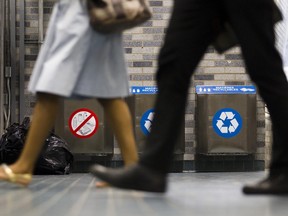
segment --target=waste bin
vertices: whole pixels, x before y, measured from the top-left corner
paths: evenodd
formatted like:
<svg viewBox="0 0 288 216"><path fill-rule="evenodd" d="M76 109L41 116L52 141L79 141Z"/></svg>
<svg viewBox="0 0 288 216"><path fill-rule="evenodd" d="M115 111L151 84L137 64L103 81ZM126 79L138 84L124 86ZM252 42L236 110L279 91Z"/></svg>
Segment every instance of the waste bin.
<svg viewBox="0 0 288 216"><path fill-rule="evenodd" d="M70 147L72 153L84 155L89 156L101 156L109 154L113 154L114 145L113 142L114 139L112 131L106 126L106 121L104 117L104 113L102 108L100 104L95 100L64 100L61 105L60 113L57 119L55 127L55 132L66 140Z"/></svg>
<svg viewBox="0 0 288 216"><path fill-rule="evenodd" d="M156 97L157 91L157 87L153 86L132 86L130 90L132 94L127 100L128 105L131 111L133 118L133 124L135 133L136 141L138 145L138 151L141 153L144 147L146 138L150 131L153 126L154 108L154 104ZM177 142L176 147L173 154L184 154L185 148L185 138L184 123L181 130L180 136ZM150 144L153 145L153 143Z"/></svg>
<svg viewBox="0 0 288 216"><path fill-rule="evenodd" d="M197 139L195 161L197 171L197 159L202 158L198 155L213 156L220 156L225 161L225 156L240 155L245 156L255 153L256 149L256 142L257 138L256 131L256 88L253 86L196 86L197 107L196 112L196 132ZM206 162L212 158L206 157ZM211 160L215 161L215 157ZM222 162L223 167L226 166ZM233 160L236 158L232 156Z"/></svg>

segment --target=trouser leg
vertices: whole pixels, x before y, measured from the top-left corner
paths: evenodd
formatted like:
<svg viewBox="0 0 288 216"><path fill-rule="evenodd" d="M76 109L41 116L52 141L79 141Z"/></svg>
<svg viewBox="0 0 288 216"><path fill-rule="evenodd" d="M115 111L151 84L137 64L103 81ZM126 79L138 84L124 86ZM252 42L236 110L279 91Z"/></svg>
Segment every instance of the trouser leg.
<svg viewBox="0 0 288 216"><path fill-rule="evenodd" d="M157 74L158 93L155 106L155 116L153 122L151 133L148 137L145 149L140 161L140 164L164 173L168 172L169 166L173 156L173 151L184 119L187 96L190 85L190 80L193 73L211 41L214 38L211 24L211 20L214 16L216 12L214 2L209 0L176 0L174 3L174 8L163 48L161 50L159 58L159 67Z"/></svg>
<svg viewBox="0 0 288 216"><path fill-rule="evenodd" d="M288 172L288 101L288 84L283 69L281 58L274 45L275 41L274 36L272 5L272 0L232 0L234 1L224 0L231 22L232 27L235 31L240 42L243 54L249 75L258 87L258 91L268 108L272 122L273 132L273 142L272 153L271 174L282 172Z"/></svg>

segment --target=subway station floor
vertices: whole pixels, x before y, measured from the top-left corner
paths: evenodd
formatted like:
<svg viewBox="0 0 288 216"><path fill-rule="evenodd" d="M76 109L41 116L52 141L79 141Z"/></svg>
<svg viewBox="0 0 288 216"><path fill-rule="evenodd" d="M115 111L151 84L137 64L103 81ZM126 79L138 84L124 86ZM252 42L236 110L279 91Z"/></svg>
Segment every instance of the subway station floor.
<svg viewBox="0 0 288 216"><path fill-rule="evenodd" d="M91 216L152 216L156 215L175 216L258 216L286 216L288 211L288 196L246 196L240 191L244 183L253 183L263 178L266 174L262 172L206 173L174 173L169 175L169 187L168 192L163 195L133 191L127 191L113 188L97 189L94 187L96 180L88 174L72 174L64 176L35 176L32 184L26 189L21 188L2 182L0 184L0 216Z"/></svg>

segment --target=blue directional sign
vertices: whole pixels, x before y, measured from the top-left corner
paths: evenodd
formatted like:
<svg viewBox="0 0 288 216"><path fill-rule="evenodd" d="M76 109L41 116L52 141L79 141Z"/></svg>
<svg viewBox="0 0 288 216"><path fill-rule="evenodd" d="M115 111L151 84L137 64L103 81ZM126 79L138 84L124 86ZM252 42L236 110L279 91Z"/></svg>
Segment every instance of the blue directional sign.
<svg viewBox="0 0 288 216"><path fill-rule="evenodd" d="M196 93L199 94L256 94L256 90L255 86L249 85L251 86L236 85L238 86L219 86L201 85L197 85L196 88Z"/></svg>
<svg viewBox="0 0 288 216"><path fill-rule="evenodd" d="M154 109L150 109L148 110L143 114L141 118L140 125L142 132L146 135L148 135L150 133L151 129L154 116Z"/></svg>
<svg viewBox="0 0 288 216"><path fill-rule="evenodd" d="M214 131L220 136L226 138L230 138L235 136L241 131L242 125L242 118L240 114L235 110L231 108L224 108L217 111L213 118L212 123Z"/></svg>
<svg viewBox="0 0 288 216"><path fill-rule="evenodd" d="M158 88L155 86L133 86L130 88L130 92L133 94L156 94L158 92Z"/></svg>

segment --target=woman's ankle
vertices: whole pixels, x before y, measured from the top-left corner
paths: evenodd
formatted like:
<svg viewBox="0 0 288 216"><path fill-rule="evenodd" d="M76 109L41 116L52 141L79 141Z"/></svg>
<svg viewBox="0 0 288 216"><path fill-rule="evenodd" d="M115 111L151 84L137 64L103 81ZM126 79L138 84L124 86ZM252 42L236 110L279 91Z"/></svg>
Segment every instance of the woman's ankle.
<svg viewBox="0 0 288 216"><path fill-rule="evenodd" d="M10 169L16 174L32 174L33 172L33 168L31 168L28 166L22 165L24 164L19 165L18 163L14 163L14 164L9 165Z"/></svg>

